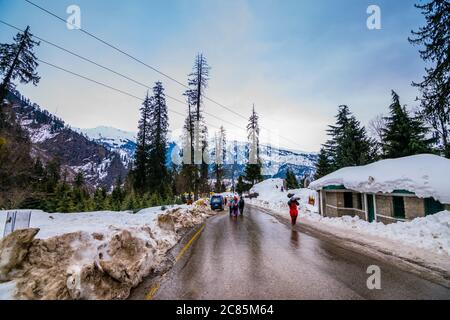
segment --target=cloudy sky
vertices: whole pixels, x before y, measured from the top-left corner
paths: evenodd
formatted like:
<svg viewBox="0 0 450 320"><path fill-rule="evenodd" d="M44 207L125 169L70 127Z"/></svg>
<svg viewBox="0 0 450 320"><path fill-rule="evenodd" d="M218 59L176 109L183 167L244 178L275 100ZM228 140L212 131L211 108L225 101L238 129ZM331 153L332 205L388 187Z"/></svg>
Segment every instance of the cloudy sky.
<svg viewBox="0 0 450 320"><path fill-rule="evenodd" d="M325 128L333 121L338 105L347 104L364 125L378 114L386 112L390 101L390 90L395 89L400 95L403 103L414 108L417 91L409 85L423 76L424 65L417 52L407 41L411 29L416 29L424 23L424 19L414 5L418 0L207 0L136 0L120 1L98 0L31 0L60 16L68 17L66 10L69 5L80 6L82 28L106 40L184 83L192 67L195 55L199 52L204 53L212 69L207 96L248 117L254 102L263 127L262 140L297 150L317 151L326 138ZM75 127L89 128L104 125L135 132L139 114L139 101L41 64L38 70L42 78L38 86L18 86L22 93ZM182 100L183 87L120 54L77 30L68 30L64 23L37 9L23 0L0 0L0 19L23 29L29 24L35 35L44 38L151 86L155 81L162 80L168 94ZM39 58L102 82L140 97L146 94L145 88L121 78L43 43L36 52ZM212 134L222 123L232 138L244 139L246 121L213 103L205 102L205 109L220 118L238 125L241 129L206 116ZM382 30L369 30L366 25L368 5L376 4L381 8ZM16 31L0 23L0 42L10 42ZM176 136L182 126L183 117L170 112L171 129ZM170 109L186 112L186 106L168 99Z"/></svg>

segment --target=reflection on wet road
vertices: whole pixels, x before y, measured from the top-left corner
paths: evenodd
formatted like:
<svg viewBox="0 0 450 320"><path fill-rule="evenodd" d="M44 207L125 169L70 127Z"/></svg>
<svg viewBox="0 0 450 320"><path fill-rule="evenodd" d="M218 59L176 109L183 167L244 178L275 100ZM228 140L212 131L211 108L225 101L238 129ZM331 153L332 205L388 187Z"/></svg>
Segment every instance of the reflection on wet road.
<svg viewBox="0 0 450 320"><path fill-rule="evenodd" d="M331 242L319 239L301 232L299 228L293 228L254 208L249 207L243 217L233 218L223 213L209 220L202 233L187 251L160 285L153 299L430 299L434 298L445 299L450 298L450 290L401 270L391 265L337 246ZM381 290L368 290L366 283L369 276L366 272L369 265L378 265L381 269Z"/></svg>

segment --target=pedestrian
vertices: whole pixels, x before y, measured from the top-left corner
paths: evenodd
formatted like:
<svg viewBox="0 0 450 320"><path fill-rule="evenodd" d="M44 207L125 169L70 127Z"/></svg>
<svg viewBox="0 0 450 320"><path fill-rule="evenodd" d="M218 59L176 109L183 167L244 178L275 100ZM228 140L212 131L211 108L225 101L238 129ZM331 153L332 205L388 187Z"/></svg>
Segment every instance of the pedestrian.
<svg viewBox="0 0 450 320"><path fill-rule="evenodd" d="M239 210L241 214L242 215L243 215L245 204L244 198L241 195L239 202Z"/></svg>
<svg viewBox="0 0 450 320"><path fill-rule="evenodd" d="M299 203L297 199L298 198L293 197L288 201L288 205L290 210L291 221L293 226L295 225L297 220L298 214L298 209Z"/></svg>

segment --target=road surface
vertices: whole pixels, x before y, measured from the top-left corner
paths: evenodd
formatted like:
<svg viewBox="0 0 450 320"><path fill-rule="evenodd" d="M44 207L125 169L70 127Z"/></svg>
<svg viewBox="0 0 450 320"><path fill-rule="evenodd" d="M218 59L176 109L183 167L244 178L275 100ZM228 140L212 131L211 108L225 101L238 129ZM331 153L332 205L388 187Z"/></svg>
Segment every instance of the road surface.
<svg viewBox="0 0 450 320"><path fill-rule="evenodd" d="M131 299L218 299L450 299L449 289L397 268L390 264L339 246L329 240L325 240L306 233L298 226L293 228L288 224L255 208L249 207L243 217L233 218L226 213L220 214L208 220L204 228L191 242L171 271L161 278L146 281L132 293ZM367 268L373 264L381 268L381 290L368 290L367 285Z"/></svg>

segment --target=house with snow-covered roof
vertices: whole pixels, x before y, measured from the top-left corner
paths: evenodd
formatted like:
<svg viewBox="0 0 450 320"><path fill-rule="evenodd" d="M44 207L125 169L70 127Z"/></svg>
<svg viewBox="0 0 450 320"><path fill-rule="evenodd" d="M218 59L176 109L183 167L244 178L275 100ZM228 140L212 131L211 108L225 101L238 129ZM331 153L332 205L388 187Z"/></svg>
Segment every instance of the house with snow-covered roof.
<svg viewBox="0 0 450 320"><path fill-rule="evenodd" d="M310 188L319 192L319 209L322 216L331 217L339 217L347 215L359 217L370 222L377 221L385 223L391 223L399 221L407 221L418 217L422 217L450 209L450 160L439 156L428 154L422 154L403 158L382 160L365 166L349 167L341 169L311 183Z"/></svg>

